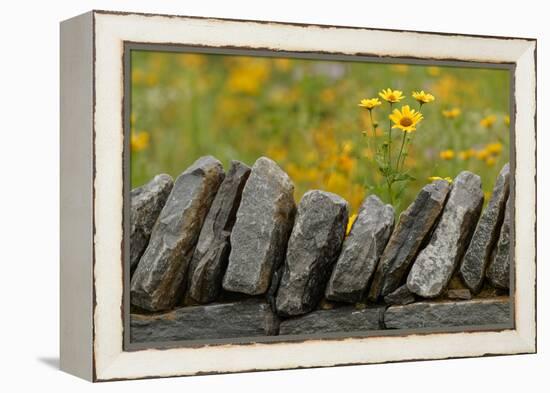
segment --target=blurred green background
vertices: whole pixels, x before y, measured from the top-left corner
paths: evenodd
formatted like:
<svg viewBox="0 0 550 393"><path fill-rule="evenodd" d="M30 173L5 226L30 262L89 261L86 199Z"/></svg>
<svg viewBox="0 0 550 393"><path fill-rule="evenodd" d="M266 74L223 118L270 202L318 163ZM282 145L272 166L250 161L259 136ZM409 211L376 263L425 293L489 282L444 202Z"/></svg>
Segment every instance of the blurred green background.
<svg viewBox="0 0 550 393"><path fill-rule="evenodd" d="M366 195L376 193L387 202L380 174L373 160L369 142L373 139L368 120L368 111L357 106L362 98L377 97L382 88L400 89L408 98L393 107L407 104L416 109L418 105L411 96L412 90L423 90L434 95L435 101L421 107L424 118L415 132L405 165L416 179L406 185L397 211L405 209L431 176L453 177L465 169L480 174L487 198L503 164L509 161L509 127L510 73L506 70L332 61L144 51L133 50L131 56L131 188L142 185L161 172L176 177L201 155L212 155L221 160L226 168L233 158L252 165L259 156L267 156L274 160L290 175L296 186L295 198L297 202L308 189L321 189L337 193L349 201L354 214ZM388 131L389 103L372 110L381 135ZM402 133L394 128L395 144L399 143Z"/></svg>

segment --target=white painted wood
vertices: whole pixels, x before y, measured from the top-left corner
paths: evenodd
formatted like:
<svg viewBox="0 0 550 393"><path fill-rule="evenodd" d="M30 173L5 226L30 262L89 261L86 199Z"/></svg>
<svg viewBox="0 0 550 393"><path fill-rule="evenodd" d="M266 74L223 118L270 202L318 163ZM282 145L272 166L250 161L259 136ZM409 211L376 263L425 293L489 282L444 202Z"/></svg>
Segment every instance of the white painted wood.
<svg viewBox="0 0 550 393"><path fill-rule="evenodd" d="M92 240L93 236L92 209L92 102L93 55L92 20L92 12L62 22L60 28L60 81L60 164L60 366L62 370L91 381L93 376L92 355Z"/></svg>

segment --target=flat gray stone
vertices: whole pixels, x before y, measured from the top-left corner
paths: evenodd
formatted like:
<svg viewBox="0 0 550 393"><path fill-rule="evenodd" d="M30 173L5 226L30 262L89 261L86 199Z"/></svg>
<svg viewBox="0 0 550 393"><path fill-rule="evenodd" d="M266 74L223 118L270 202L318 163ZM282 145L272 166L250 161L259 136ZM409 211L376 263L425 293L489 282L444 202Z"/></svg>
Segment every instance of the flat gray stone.
<svg viewBox="0 0 550 393"><path fill-rule="evenodd" d="M189 269L188 276L187 294L195 301L201 304L212 302L217 298L221 288L221 282L226 269L230 250L230 234L235 222L237 210L240 204L242 192L250 173L250 168L239 161L232 161L231 166L219 188L206 217L200 233Z"/></svg>
<svg viewBox="0 0 550 393"><path fill-rule="evenodd" d="M392 306L387 309L384 315L384 323L386 328L393 329L428 328L472 326L503 324L511 323L510 306L510 300L507 296L498 298L470 300L466 301L421 302L400 306Z"/></svg>
<svg viewBox="0 0 550 393"><path fill-rule="evenodd" d="M498 240L492 261L488 267L486 275L490 283L494 286L501 289L508 289L510 285L510 233L511 217L512 213L510 203L511 198L508 198L505 209L505 214Z"/></svg>
<svg viewBox="0 0 550 393"><path fill-rule="evenodd" d="M469 289L449 289L448 291L447 289L446 297L450 299L469 300L473 297Z"/></svg>
<svg viewBox="0 0 550 393"><path fill-rule="evenodd" d="M398 223L381 257L370 287L369 300L375 302L399 288L404 282L412 264L421 247L432 230L443 209L446 200L451 187L447 181L437 180L423 187L412 204L400 215Z"/></svg>
<svg viewBox="0 0 550 393"><path fill-rule="evenodd" d="M132 274L135 269L140 259L148 244L153 227L164 205L173 186L173 180L168 174L161 174L156 176L146 184L131 190L130 196L131 200L130 217L130 267Z"/></svg>
<svg viewBox="0 0 550 393"><path fill-rule="evenodd" d="M376 195L371 195L364 200L360 208L356 219L348 236L345 238L341 253L333 270L327 287L325 296L332 301L356 303L364 299L365 292L378 263L380 257L393 230L395 213L392 205L385 205Z"/></svg>
<svg viewBox="0 0 550 393"><path fill-rule="evenodd" d="M305 193L299 205L295 223L289 241L284 270L276 298L276 308L279 315L292 316L306 313L314 309L322 297L333 267L340 252L348 220L348 203L340 196L327 192L315 190Z"/></svg>
<svg viewBox="0 0 550 393"><path fill-rule="evenodd" d="M430 298L439 296L445 289L463 255L471 237L480 214L483 202L483 195L480 177L468 171L463 171L453 180L453 186L440 219L433 233L429 243L419 254L415 261L407 278L407 285L410 291L422 297Z"/></svg>
<svg viewBox="0 0 550 393"><path fill-rule="evenodd" d="M253 299L248 301L220 304L214 304L179 308L170 312L154 315L148 315L130 314L130 340L134 343L167 342L182 340L196 340L267 336L276 335L278 331L279 322L277 317L271 310L268 304L261 300Z"/></svg>
<svg viewBox="0 0 550 393"><path fill-rule="evenodd" d="M390 305L404 305L412 303L416 300L414 294L410 292L406 285L402 285L402 286L398 288L388 295L384 296L384 300L385 304Z"/></svg>
<svg viewBox="0 0 550 393"><path fill-rule="evenodd" d="M199 159L178 177L153 229L149 243L131 280L131 287L130 298L133 305L149 311L158 311L170 309L183 296L185 289L185 276L204 220L224 176L222 164L210 155Z"/></svg>
<svg viewBox="0 0 550 393"><path fill-rule="evenodd" d="M284 271L284 263L282 263L273 273L270 285L266 294L266 299L271 306L273 311L276 312L276 297Z"/></svg>
<svg viewBox="0 0 550 393"><path fill-rule="evenodd" d="M251 173L242 193L242 198L230 239L231 247L228 266L223 279L223 286L225 290L253 295L264 294L268 289L273 271L278 268L284 259L288 239L293 225L296 208L293 196L294 186L287 174L279 168L275 162L265 157L260 157L253 166Z"/></svg>
<svg viewBox="0 0 550 393"><path fill-rule="evenodd" d="M367 308L359 310L352 306L346 306L329 310L320 310L312 312L308 314L292 318L281 322L280 326L279 335L317 334L322 333L358 332L383 329L381 324L385 307L379 307Z"/></svg>
<svg viewBox="0 0 550 393"><path fill-rule="evenodd" d="M460 265L460 274L462 279L465 284L473 293L477 294L481 290L487 266L490 260L492 252L497 242L501 225L504 217L505 207L509 192L509 181L510 175L509 164L506 164L499 174L490 199L486 207L481 216L468 248Z"/></svg>

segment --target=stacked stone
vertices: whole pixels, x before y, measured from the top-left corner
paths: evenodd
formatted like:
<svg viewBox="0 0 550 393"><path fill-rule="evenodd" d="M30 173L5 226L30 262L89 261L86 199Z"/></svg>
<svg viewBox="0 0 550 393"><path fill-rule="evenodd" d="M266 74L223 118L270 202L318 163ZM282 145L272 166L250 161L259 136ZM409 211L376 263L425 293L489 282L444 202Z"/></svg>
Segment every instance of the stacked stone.
<svg viewBox="0 0 550 393"><path fill-rule="evenodd" d="M425 186L414 201L400 216L394 228L395 211L373 194L364 199L350 233L346 236L349 211L348 203L338 195L319 190L306 192L296 207L293 182L274 161L261 156L251 168L234 160L226 174L220 161L209 156L200 158L174 181L167 175L160 175L144 186L131 191L130 236L131 305L130 332L131 342L161 342L179 340L223 339L269 335L290 335L365 331L370 330L506 324L510 322L510 302L507 294L510 278L510 228L512 219L509 194L509 166L505 166L499 174L491 197L484 211L480 177L465 170L451 182L437 180Z"/></svg>

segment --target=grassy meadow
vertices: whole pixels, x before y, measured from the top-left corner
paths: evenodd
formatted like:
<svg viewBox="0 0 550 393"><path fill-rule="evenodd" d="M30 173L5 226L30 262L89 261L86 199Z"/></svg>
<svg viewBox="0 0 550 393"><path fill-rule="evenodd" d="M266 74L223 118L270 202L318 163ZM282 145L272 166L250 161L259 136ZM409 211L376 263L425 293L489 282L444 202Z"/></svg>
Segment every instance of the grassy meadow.
<svg viewBox="0 0 550 393"><path fill-rule="evenodd" d="M133 50L131 76L131 188L142 185L161 172L176 177L201 155L213 155L222 161L226 169L233 158L252 165L259 156L268 156L279 164L294 181L296 202L309 189L320 189L337 193L349 201L353 215L365 196L374 192L386 202L392 201L398 211L405 209L432 176L452 178L464 169L480 174L487 198L503 164L509 161L509 133L510 75L506 70L309 60L300 59L169 53ZM411 133L393 127L389 158L407 176L396 182L393 198L389 194L385 174L380 169L380 157L387 154L390 109L401 109L404 104L418 111L424 116ZM391 105L378 95L380 91L388 88L402 91L405 99ZM420 105L410 94L421 90L433 95L436 100ZM369 110L358 105L362 99L378 97L381 104ZM400 150L403 159L401 165L396 161ZM405 149L399 149L404 140Z"/></svg>

